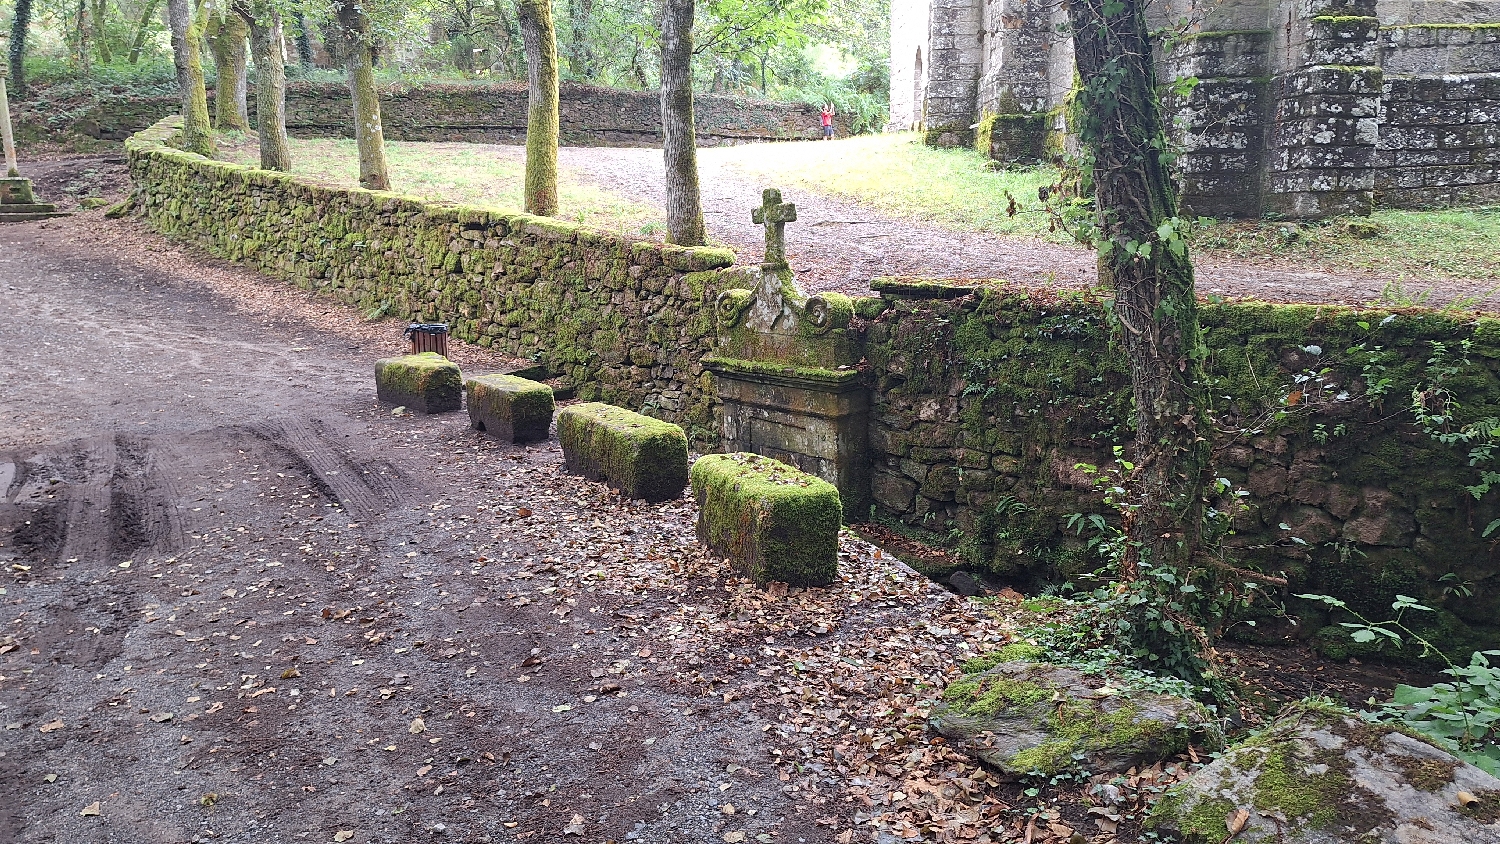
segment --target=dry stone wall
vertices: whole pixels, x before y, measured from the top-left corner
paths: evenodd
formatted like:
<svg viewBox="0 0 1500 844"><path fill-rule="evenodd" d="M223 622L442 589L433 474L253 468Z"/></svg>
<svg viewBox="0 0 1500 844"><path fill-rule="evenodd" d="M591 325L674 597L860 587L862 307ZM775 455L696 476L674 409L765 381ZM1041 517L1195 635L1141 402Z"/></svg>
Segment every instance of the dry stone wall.
<svg viewBox="0 0 1500 844"><path fill-rule="evenodd" d="M1500 415L1500 323L1417 311L1394 313L1324 307L1245 304L1206 306L1203 312L1215 414L1242 434L1217 443L1218 475L1251 493L1226 542L1236 559L1291 578L1291 591L1337 594L1371 618L1388 618L1394 594L1418 595L1443 611L1418 621L1459 648L1477 641L1500 646L1500 564L1482 530L1500 514L1500 491L1476 497L1465 488L1479 483L1481 469L1470 465L1469 444L1444 444L1419 428L1409 410L1413 388L1444 387L1463 405L1449 432L1470 421ZM1131 441L1128 378L1098 302L1085 297L1066 299L998 287L933 284L884 285L885 309L867 325L865 350L873 384L870 432L873 513L935 543L956 547L965 567L1032 584L1084 578L1100 564L1067 520L1068 514L1107 512L1080 463L1102 466L1112 461L1112 447ZM1308 637L1317 632L1329 653L1352 653L1345 633L1314 607L1293 604ZM1271 632L1279 623L1271 618L1238 633ZM1327 369L1321 380L1296 380Z"/></svg>
<svg viewBox="0 0 1500 844"><path fill-rule="evenodd" d="M524 143L527 114L527 93L524 85L513 83L428 83L385 86L379 92L385 138L402 141L456 141L476 143ZM560 93L560 141L566 145L589 146L659 145L661 141L659 93L655 91L637 91L564 83ZM819 110L810 105L716 95L699 95L695 97L695 122L699 146L716 146L751 142L821 138ZM351 105L347 87L341 84L294 82L287 86L287 124L290 135L309 138L352 136ZM104 99L78 121L78 130L93 137L122 140L179 110L176 97ZM835 118L841 134L851 133L847 114ZM255 106L253 92L248 101L253 117Z"/></svg>
<svg viewBox="0 0 1500 844"><path fill-rule="evenodd" d="M599 399L677 422L701 440L713 440L713 396L701 361L715 340L714 308L720 290L743 285L728 250L677 247L623 238L554 219L414 200L394 194L316 186L287 175L202 158L165 145L181 124L171 117L128 141L127 151L139 209L152 228L346 304L420 321L448 321L455 337L539 362L575 383L580 398Z"/></svg>

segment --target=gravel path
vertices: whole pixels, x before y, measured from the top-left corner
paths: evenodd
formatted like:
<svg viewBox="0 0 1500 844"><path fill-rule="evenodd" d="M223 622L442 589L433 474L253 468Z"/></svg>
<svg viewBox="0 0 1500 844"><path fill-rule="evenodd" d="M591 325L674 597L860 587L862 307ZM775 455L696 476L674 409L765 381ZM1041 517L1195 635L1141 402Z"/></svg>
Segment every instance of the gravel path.
<svg viewBox="0 0 1500 844"><path fill-rule="evenodd" d="M1097 282L1093 253L1080 247L1059 245L1031 238L956 232L934 224L895 218L846 200L820 195L799 187L781 187L784 200L797 203L799 221L788 226L788 256L801 284L809 290L835 290L854 295L868 294L868 279L892 274L946 278L1002 278L1029 285L1084 288ZM1204 294L1282 302L1365 304L1377 299L1390 278L1374 273L1330 272L1277 261L1237 261L1195 255L1198 291ZM751 260L763 252L763 230L750 222L750 209L759 204L761 188L774 186L749 177L711 155L700 159L700 179L706 221L711 237L723 241ZM600 185L644 203L664 206L662 153L657 149L563 148L559 161ZM1454 297L1481 296L1495 289L1493 282L1445 281L1434 284L1433 305ZM1500 307L1500 296L1485 300L1492 309ZM1407 282L1408 289L1422 289L1424 285Z"/></svg>

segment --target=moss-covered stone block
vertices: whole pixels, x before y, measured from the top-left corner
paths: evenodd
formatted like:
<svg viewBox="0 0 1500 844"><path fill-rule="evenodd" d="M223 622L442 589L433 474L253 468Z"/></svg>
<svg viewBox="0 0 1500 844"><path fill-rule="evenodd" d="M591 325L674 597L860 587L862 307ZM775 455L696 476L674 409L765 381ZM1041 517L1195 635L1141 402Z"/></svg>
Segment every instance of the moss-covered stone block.
<svg viewBox="0 0 1500 844"><path fill-rule="evenodd" d="M465 379L464 386L466 403L473 428L505 442L518 443L541 441L548 439L555 406L553 389L548 385L514 375L494 374Z"/></svg>
<svg viewBox="0 0 1500 844"><path fill-rule="evenodd" d="M827 585L836 575L841 503L835 486L774 459L747 453L704 456L692 466L691 481L700 509L697 528L698 538L761 584L779 580L793 586Z"/></svg>
<svg viewBox="0 0 1500 844"><path fill-rule="evenodd" d="M444 357L432 352L381 359L376 362L375 371L377 397L381 402L400 405L419 412L431 414L458 410L461 405L462 379L459 367Z"/></svg>
<svg viewBox="0 0 1500 844"><path fill-rule="evenodd" d="M603 481L626 496L654 503L678 497L688 483L687 439L683 429L676 425L599 402L591 402L564 408L558 415L558 436L563 448L567 470L591 479Z"/></svg>

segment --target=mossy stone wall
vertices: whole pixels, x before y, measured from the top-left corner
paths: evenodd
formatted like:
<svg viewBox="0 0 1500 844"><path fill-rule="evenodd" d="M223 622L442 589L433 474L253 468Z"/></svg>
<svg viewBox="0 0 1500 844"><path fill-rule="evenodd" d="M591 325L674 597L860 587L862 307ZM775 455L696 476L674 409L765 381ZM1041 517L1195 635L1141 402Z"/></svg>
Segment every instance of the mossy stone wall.
<svg viewBox="0 0 1500 844"><path fill-rule="evenodd" d="M714 440L714 398L701 362L715 340L714 307L720 291L741 284L728 250L677 247L631 240L554 219L415 200L395 194L316 186L289 175L206 159L166 146L181 118L168 118L127 142L130 170L145 221L163 234L359 308L423 322L448 321L452 336L518 357L538 360L576 385L579 398L601 400L681 423L697 440Z"/></svg>
<svg viewBox="0 0 1500 844"><path fill-rule="evenodd" d="M1444 444L1415 425L1411 395L1439 383L1461 403L1450 431L1469 421L1500 415L1500 321L1416 310L1398 312L1246 303L1204 306L1203 313L1215 415L1242 433L1217 444L1218 475L1250 493L1227 541L1238 561L1291 578L1291 591L1335 594L1372 618L1388 618L1395 594L1416 595L1442 611L1408 618L1460 647L1475 641L1500 644L1500 569L1483 528L1500 515L1500 490L1476 498L1464 489L1481 479L1465 444ZM957 547L964 566L1034 583L1084 577L1099 564L1066 520L1071 513L1107 513L1090 479L1076 464L1108 465L1114 445L1131 442L1129 387L1122 354L1111 346L1103 309L1095 298L1042 296L1000 286L959 286L933 295L930 285L877 286L887 290L886 310L868 324L865 349L874 382L870 434L874 515L902 524L933 542ZM1329 653L1358 653L1328 617L1293 600L1302 636L1323 629L1321 644ZM1272 618L1240 633L1284 631ZM1465 365L1459 346L1470 342Z"/></svg>

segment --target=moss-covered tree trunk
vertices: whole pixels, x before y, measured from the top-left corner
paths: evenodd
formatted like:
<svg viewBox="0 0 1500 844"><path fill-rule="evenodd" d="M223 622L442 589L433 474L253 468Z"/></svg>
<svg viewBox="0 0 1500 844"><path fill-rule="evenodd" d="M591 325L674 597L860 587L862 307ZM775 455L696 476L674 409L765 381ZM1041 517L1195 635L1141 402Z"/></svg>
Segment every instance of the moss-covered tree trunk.
<svg viewBox="0 0 1500 844"><path fill-rule="evenodd" d="M668 242L686 246L700 246L705 243L706 235L701 203L696 157L695 126L691 67L695 0L666 0L662 17L661 100L664 147Z"/></svg>
<svg viewBox="0 0 1500 844"><path fill-rule="evenodd" d="M160 9L161 0L147 0L142 10L135 32L128 58L128 62L133 65L138 63L150 31L150 25Z"/></svg>
<svg viewBox="0 0 1500 844"><path fill-rule="evenodd" d="M339 0L337 6L338 20L342 31L349 87L353 98L356 143L358 148L361 185L372 190L390 190L390 183L385 153L380 110L375 82L371 50L373 43L370 21L356 0Z"/></svg>
<svg viewBox="0 0 1500 844"><path fill-rule="evenodd" d="M215 14L206 26L206 39L216 64L215 126L220 131L249 131L247 106L248 84L248 55L246 45L249 27L240 15L227 11L221 16Z"/></svg>
<svg viewBox="0 0 1500 844"><path fill-rule="evenodd" d="M1156 77L1142 0L1066 0L1081 81L1079 141L1093 172L1097 212L1100 277L1113 294L1112 314L1117 338L1129 363L1135 406L1135 469L1131 477L1125 526L1129 542L1121 573L1128 581L1145 577L1147 568L1170 567L1181 580L1191 575L1203 533L1204 496L1209 475L1212 430L1203 386L1201 343L1192 267L1177 227L1177 195L1169 170L1168 147L1155 84Z"/></svg>
<svg viewBox="0 0 1500 844"><path fill-rule="evenodd" d="M24 58L32 10L33 0L16 0L8 49L8 57L10 88L14 96L19 99L27 95L25 76Z"/></svg>
<svg viewBox="0 0 1500 844"><path fill-rule="evenodd" d="M517 0L517 11L526 54L529 85L527 139L524 197L526 212L551 217L558 212L557 163L559 136L559 83L555 33L550 4L547 0Z"/></svg>
<svg viewBox="0 0 1500 844"><path fill-rule="evenodd" d="M285 100L286 78L283 50L284 34L280 13L263 5L253 9L241 1L234 5L234 13L249 28L252 52L257 74L257 126L261 167L266 170L289 171L292 165L285 123Z"/></svg>
<svg viewBox="0 0 1500 844"><path fill-rule="evenodd" d="M214 154L214 143L210 123L200 49L202 37L202 7L195 9L189 0L167 0L171 39L184 124L180 139L182 149L209 157Z"/></svg>
<svg viewBox="0 0 1500 844"><path fill-rule="evenodd" d="M106 27L106 20L108 7L105 0L93 0L91 21L96 50L101 63L107 65L113 62L113 54Z"/></svg>

